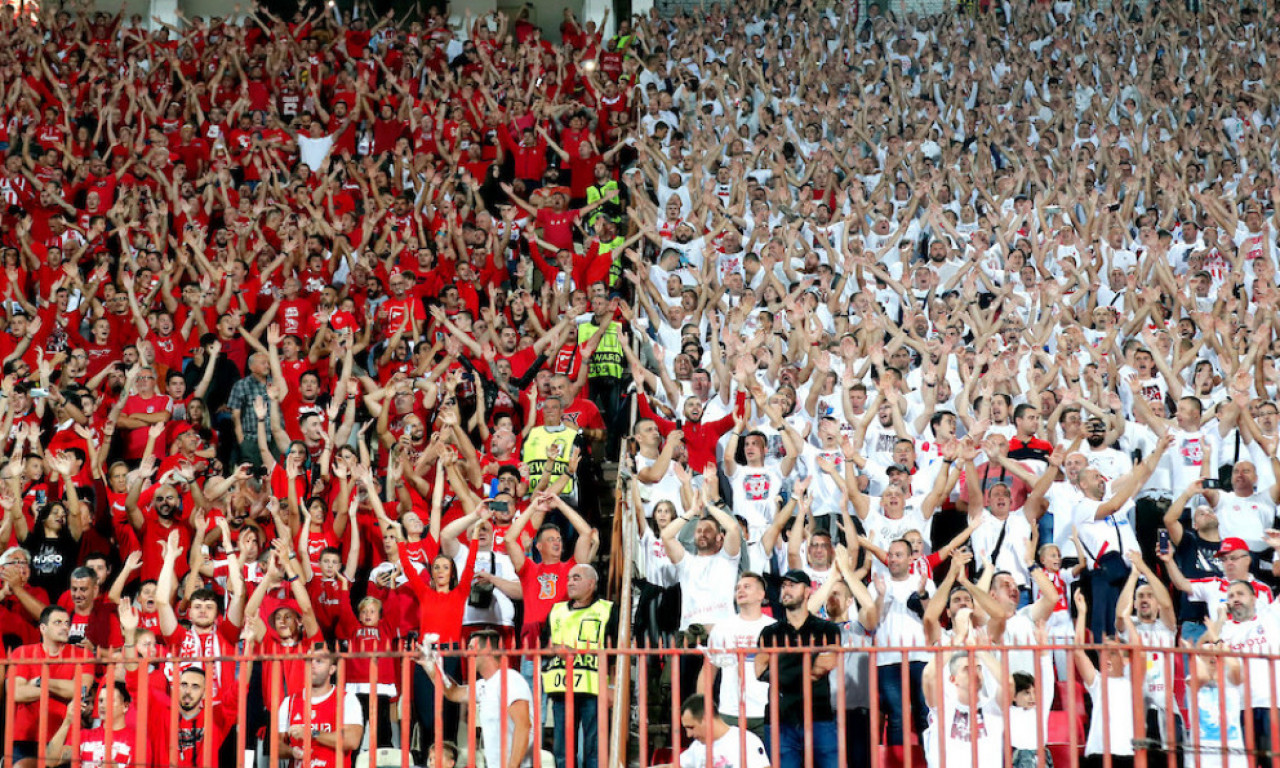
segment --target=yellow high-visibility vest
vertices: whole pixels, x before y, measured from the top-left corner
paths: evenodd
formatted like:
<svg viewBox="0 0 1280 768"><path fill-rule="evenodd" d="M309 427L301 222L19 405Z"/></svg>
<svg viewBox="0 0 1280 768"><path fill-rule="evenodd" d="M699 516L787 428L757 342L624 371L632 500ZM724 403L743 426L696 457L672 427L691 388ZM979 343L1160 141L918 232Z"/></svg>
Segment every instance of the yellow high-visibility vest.
<svg viewBox="0 0 1280 768"><path fill-rule="evenodd" d="M550 643L554 646L563 646L585 651L595 651L604 647L608 625L613 606L611 601L599 599L584 608L572 609L568 600L553 605L547 619L550 630ZM572 685L567 684L568 667L564 656L546 656L542 673L543 690L549 693L565 693L571 688L573 693L594 695L599 692L599 656L594 653L573 654Z"/></svg>

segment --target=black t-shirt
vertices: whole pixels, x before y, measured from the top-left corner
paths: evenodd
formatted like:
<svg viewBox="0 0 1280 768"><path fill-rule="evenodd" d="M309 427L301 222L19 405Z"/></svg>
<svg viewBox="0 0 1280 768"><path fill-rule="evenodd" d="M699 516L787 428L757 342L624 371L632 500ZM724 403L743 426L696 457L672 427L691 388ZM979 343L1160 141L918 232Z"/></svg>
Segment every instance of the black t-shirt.
<svg viewBox="0 0 1280 768"><path fill-rule="evenodd" d="M762 630L758 643L760 648L819 646L831 646L835 652L841 644L841 634L837 624L810 615L797 630L782 616L778 621ZM804 725L804 697L805 679L802 653L779 653L778 658L778 690L779 722L791 725ZM811 682L812 721L816 722L834 720L828 674ZM761 680L772 680L767 666ZM818 652L810 652L811 665Z"/></svg>
<svg viewBox="0 0 1280 768"><path fill-rule="evenodd" d="M38 523L31 530L23 545L30 553L31 561L30 583L47 591L51 600L55 600L68 589L71 572L76 568L79 543L65 526L54 539L46 536L43 525Z"/></svg>
<svg viewBox="0 0 1280 768"><path fill-rule="evenodd" d="M1221 565L1216 555L1222 541L1205 541L1188 524L1184 524L1182 537L1174 553L1175 562L1182 573L1188 580L1193 579L1224 576ZM1191 600L1187 594L1181 593L1178 614L1181 622L1201 622L1207 617L1207 607L1205 603Z"/></svg>

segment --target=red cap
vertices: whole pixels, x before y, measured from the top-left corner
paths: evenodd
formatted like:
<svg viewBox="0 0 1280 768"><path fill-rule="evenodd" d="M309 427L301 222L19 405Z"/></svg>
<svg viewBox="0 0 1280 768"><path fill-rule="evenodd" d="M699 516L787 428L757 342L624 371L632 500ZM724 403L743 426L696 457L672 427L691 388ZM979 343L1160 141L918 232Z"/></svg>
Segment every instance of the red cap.
<svg viewBox="0 0 1280 768"><path fill-rule="evenodd" d="M1235 552L1241 551L1248 552L1249 548L1243 539L1235 537L1230 537L1222 540L1220 547L1215 556L1220 557Z"/></svg>
<svg viewBox="0 0 1280 768"><path fill-rule="evenodd" d="M348 330L354 331L357 325L355 317L352 313L344 311L334 312L330 320L331 326L335 332L340 332Z"/></svg>
<svg viewBox="0 0 1280 768"><path fill-rule="evenodd" d="M194 426L189 422L181 421L173 428L173 438L175 439L190 431L194 430Z"/></svg>

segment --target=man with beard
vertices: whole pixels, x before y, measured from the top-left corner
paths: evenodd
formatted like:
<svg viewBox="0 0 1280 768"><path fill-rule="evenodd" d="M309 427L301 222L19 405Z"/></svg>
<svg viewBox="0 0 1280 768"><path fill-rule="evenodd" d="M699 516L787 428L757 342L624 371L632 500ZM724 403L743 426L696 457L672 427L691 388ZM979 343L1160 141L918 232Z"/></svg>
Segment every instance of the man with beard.
<svg viewBox="0 0 1280 768"><path fill-rule="evenodd" d="M227 740L233 730L237 713L237 699L233 695L220 700L215 697L209 710L205 709L207 678L205 668L193 665L183 670L176 681L178 711L177 742L178 768L210 768L228 763L218 757L224 745L234 749L234 740ZM148 713L148 733L154 763L168 764L173 746L170 720L173 703L170 693L161 686L153 685Z"/></svg>
<svg viewBox="0 0 1280 768"><path fill-rule="evenodd" d="M784 575L781 587L780 605L785 612L785 618L762 628L759 638L759 649L774 649L801 647L825 647L831 650L800 653L757 653L753 661L756 679L764 681L772 678L770 667L776 664L778 685L777 712L772 711L772 703L766 710L766 723L771 723L776 715L778 724L780 768L799 768L806 763L806 740L811 738L813 766L817 768L835 768L838 762L838 737L828 674L835 668L837 659L834 649L841 645L841 633L837 626L810 613L808 603L812 586L809 576L803 571L791 570ZM766 749L772 750L773 729L766 728ZM812 718L805 721L805 698L810 700ZM807 671L803 662L805 654L811 658Z"/></svg>
<svg viewBox="0 0 1280 768"><path fill-rule="evenodd" d="M1109 479L1115 479L1128 473L1132 468L1132 459L1125 453L1107 444L1107 424L1101 417L1093 416L1084 425L1085 440L1089 447L1084 454L1090 466L1096 469Z"/></svg>
<svg viewBox="0 0 1280 768"><path fill-rule="evenodd" d="M159 579L165 541L172 536L177 536L178 545L186 550L191 546L191 529L180 522L183 510L182 497L175 486L167 483L150 487L144 492L149 497L149 510L144 512L142 505L143 487L151 470L149 461L139 471L143 476L130 478L131 485L125 500L125 507L129 522L136 533L143 560L141 579L146 580ZM173 575L180 580L190 567L185 559L174 564L178 571Z"/></svg>
<svg viewBox="0 0 1280 768"><path fill-rule="evenodd" d="M225 618L221 616L219 595L211 589L202 588L195 591L188 600L189 627L180 626L173 604L176 582L175 571L178 558L183 552L178 532L174 531L162 542L163 568L155 589L160 633L175 656L186 658L210 658L234 656L240 640L240 629L244 621L245 589L241 570L234 552L228 555L228 606ZM235 663L230 660L211 664L214 699L234 698ZM180 664L182 670L190 669L193 665Z"/></svg>
<svg viewBox="0 0 1280 768"><path fill-rule="evenodd" d="M1227 601L1231 586L1236 583L1244 583L1250 585L1258 599L1265 605L1272 603L1274 598L1270 588L1253 577L1250 571L1252 557L1245 542L1237 538L1223 538L1215 557L1221 565L1222 576L1214 575L1190 580L1180 569L1169 552L1160 552L1160 559L1165 562L1167 575L1172 586L1188 595L1189 600L1205 604L1206 614L1211 618L1217 616L1220 607Z"/></svg>
<svg viewBox="0 0 1280 768"><path fill-rule="evenodd" d="M1252 708L1254 743L1260 745L1272 745L1271 724L1271 712L1275 699L1274 682L1278 664L1265 658L1280 650L1280 622L1273 609L1260 614L1258 610L1259 596L1254 583L1239 580L1231 582L1227 590L1225 601L1228 617L1217 632L1229 653L1255 655L1247 660L1246 677L1254 683L1250 687L1251 700L1244 705Z"/></svg>

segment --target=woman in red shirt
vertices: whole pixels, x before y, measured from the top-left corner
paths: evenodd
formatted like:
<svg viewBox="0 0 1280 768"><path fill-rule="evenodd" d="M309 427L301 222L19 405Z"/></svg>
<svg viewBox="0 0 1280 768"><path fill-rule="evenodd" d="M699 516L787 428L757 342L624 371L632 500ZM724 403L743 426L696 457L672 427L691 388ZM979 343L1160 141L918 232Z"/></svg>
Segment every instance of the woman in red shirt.
<svg viewBox="0 0 1280 768"><path fill-rule="evenodd" d="M409 587L418 598L420 609L420 635L424 642L431 642L429 635L436 635L435 641L442 651L460 651L462 620L471 591L478 548L470 547L462 574L458 576L454 560L443 554L436 556L430 563L429 583L408 560L405 543L398 544L402 562L408 564L403 570ZM414 665L413 692L419 724L430 737L426 743L434 743L440 734L452 734L457 732L460 710L459 705L445 700L438 717L435 711L436 692L433 684L422 667ZM488 508L483 507L450 523L441 533L441 543L455 539L483 516L489 516ZM460 656L446 655L442 658L445 674L455 680L463 680ZM433 506L441 503L440 494L433 494ZM443 728L440 732L436 730L437 719Z"/></svg>

